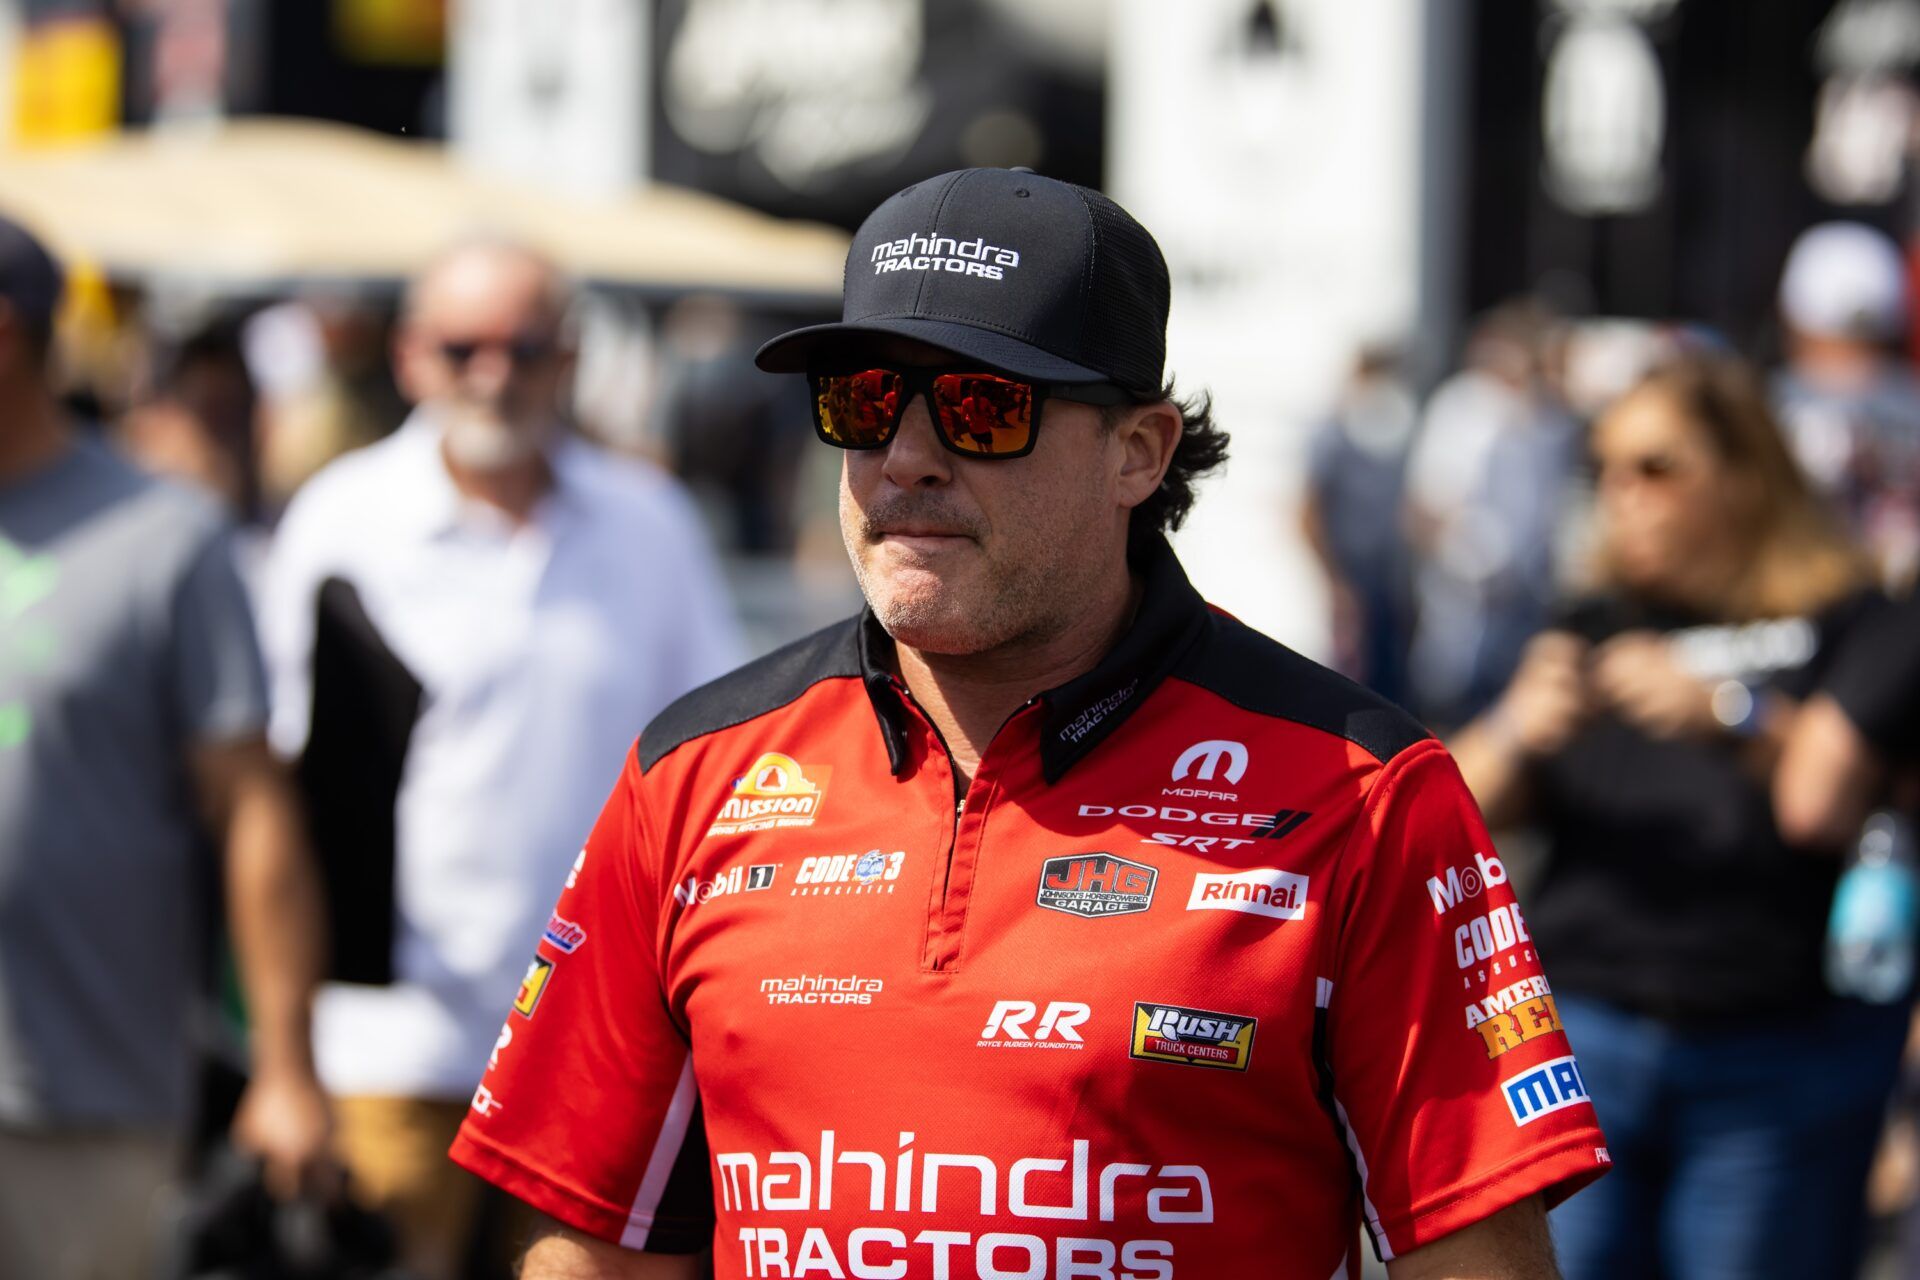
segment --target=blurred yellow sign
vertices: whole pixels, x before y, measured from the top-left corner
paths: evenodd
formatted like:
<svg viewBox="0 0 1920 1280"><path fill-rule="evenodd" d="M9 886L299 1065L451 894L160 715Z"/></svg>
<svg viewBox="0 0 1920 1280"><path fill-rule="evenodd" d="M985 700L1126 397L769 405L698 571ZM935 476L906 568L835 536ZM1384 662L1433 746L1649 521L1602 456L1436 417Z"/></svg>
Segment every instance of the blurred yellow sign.
<svg viewBox="0 0 1920 1280"><path fill-rule="evenodd" d="M333 25L336 42L341 53L352 61L373 64L425 66L440 65L445 59L447 0L333 0Z"/></svg>
<svg viewBox="0 0 1920 1280"><path fill-rule="evenodd" d="M58 144L93 137L117 129L120 119L122 50L119 36L111 22L102 18L76 17L31 25L22 32L16 48L13 71L12 141L21 146Z"/></svg>

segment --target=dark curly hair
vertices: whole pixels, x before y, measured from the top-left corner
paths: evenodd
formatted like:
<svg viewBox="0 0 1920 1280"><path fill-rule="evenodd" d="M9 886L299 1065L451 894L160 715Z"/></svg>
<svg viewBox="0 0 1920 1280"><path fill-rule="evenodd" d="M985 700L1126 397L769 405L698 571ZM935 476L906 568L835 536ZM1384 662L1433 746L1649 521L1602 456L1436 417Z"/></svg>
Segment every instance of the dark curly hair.
<svg viewBox="0 0 1920 1280"><path fill-rule="evenodd" d="M1140 403L1171 402L1181 413L1185 427L1159 488L1131 513L1128 536L1128 558L1135 558L1156 538L1180 527L1194 504L1194 482L1222 466L1228 459L1230 436L1212 420L1212 396L1204 392L1181 399L1172 380L1167 382L1155 398ZM1126 414L1141 406L1137 404L1103 408L1102 423L1107 430L1113 430Z"/></svg>

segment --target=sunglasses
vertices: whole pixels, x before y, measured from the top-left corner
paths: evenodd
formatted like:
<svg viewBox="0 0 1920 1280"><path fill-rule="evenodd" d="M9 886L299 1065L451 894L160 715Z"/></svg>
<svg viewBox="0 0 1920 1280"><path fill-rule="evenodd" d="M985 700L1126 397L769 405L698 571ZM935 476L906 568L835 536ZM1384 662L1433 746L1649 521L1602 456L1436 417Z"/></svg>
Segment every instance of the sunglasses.
<svg viewBox="0 0 1920 1280"><path fill-rule="evenodd" d="M825 443L847 450L873 450L885 447L893 438L907 408L917 396L925 396L941 443L951 452L970 458L1011 459L1030 454L1038 436L1041 405L1049 397L1102 406L1134 403L1139 398L1111 384L1050 384L1015 378L973 367L927 367L872 364L848 369L813 368L807 373L816 433Z"/></svg>
<svg viewBox="0 0 1920 1280"><path fill-rule="evenodd" d="M544 360L556 351L556 345L550 338L522 335L509 340L446 340L438 344L439 352L456 371L463 370L481 350L503 350L516 366L527 366Z"/></svg>
<svg viewBox="0 0 1920 1280"><path fill-rule="evenodd" d="M1610 473L1624 473L1642 481L1658 484L1670 480L1683 469L1680 459L1670 454L1657 452L1613 461L1593 460L1591 465L1594 478L1599 479Z"/></svg>

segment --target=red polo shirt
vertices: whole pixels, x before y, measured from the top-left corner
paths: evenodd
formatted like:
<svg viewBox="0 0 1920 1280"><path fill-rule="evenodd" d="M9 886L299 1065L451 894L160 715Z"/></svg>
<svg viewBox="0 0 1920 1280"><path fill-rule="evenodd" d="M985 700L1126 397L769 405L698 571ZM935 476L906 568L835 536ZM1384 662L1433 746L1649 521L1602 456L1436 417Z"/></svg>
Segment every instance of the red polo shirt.
<svg viewBox="0 0 1920 1280"><path fill-rule="evenodd" d="M1389 1259L1541 1191L1555 1202L1600 1173L1609 1159L1519 906L1465 787L1444 749L1395 708L1203 605L1162 543L1142 563L1146 597L1133 628L1096 670L1023 706L993 738L961 803L940 737L890 670L890 642L869 617L827 630L690 695L646 728L560 899L453 1151L456 1160L567 1224L633 1248L688 1252L712 1244L719 1277L1040 1277L1150 1280L1246 1273L1315 1280L1346 1274L1362 1226Z"/></svg>

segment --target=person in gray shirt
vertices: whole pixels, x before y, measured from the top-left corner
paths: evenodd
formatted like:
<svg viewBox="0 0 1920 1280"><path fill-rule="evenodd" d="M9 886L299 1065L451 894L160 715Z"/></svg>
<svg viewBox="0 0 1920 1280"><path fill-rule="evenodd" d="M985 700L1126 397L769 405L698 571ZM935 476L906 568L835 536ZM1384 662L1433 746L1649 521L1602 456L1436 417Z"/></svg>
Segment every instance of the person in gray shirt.
<svg viewBox="0 0 1920 1280"><path fill-rule="evenodd" d="M235 1122L235 1141L263 1158L270 1187L284 1196L330 1176L329 1114L311 1065L308 1012L319 965L319 893L290 787L264 746L265 689L247 601L231 561L228 523L211 500L136 470L69 425L49 390L46 363L61 274L43 248L21 228L0 218L0 1275L53 1280L122 1280L150 1273L157 1243L153 1229L192 1118L189 1015L209 922L199 918L211 872L220 872L253 1032L251 1080ZM203 854L213 836L224 853L216 868Z"/></svg>

